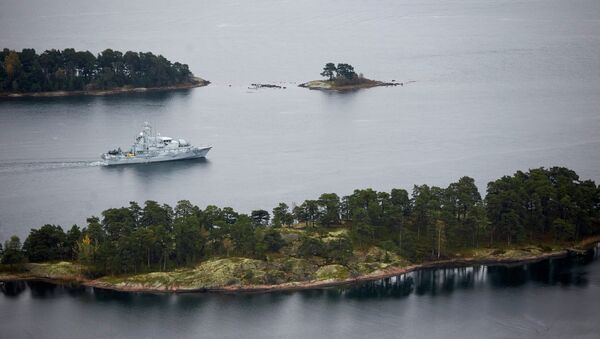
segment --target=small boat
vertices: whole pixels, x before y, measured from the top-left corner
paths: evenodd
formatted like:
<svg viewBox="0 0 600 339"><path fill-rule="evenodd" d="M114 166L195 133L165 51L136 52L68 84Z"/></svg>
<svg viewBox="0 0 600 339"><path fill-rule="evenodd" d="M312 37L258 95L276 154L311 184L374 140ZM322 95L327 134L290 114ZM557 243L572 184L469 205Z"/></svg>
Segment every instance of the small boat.
<svg viewBox="0 0 600 339"><path fill-rule="evenodd" d="M145 122L142 130L136 138L134 143L129 151L123 151L119 148L106 152L100 156L104 161L104 166L117 165L147 163L169 161L199 158L204 158L211 149L211 146L203 146L201 147L193 146L187 141L183 139L175 139L155 133L151 125L147 122Z"/></svg>

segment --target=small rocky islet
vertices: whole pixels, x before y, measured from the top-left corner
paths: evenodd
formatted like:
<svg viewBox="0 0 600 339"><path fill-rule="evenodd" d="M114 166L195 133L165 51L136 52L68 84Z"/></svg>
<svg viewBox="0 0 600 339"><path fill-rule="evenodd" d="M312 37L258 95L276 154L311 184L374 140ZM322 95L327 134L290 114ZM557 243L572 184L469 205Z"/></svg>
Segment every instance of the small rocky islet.
<svg viewBox="0 0 600 339"><path fill-rule="evenodd" d="M303 83L298 86L301 87L315 90L338 91L348 91L381 86L386 87L404 86L406 84L414 82L415 81L401 82L397 82L396 80L392 80L389 82L369 79L364 77L361 73L357 74L355 71L353 66L345 63L339 63L336 65L330 62L325 65L320 75L326 78L325 80L314 80Z"/></svg>

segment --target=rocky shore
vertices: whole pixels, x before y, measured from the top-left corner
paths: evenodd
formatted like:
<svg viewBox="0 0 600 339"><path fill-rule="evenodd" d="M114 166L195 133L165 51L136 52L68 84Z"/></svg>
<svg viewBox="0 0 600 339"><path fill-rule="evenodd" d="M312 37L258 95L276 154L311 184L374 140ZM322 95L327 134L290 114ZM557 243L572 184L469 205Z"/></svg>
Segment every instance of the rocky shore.
<svg viewBox="0 0 600 339"><path fill-rule="evenodd" d="M335 81L327 80L315 80L300 84L299 87L307 88L313 90L338 91L348 91L366 88L377 87L388 87L403 86L409 83L412 83L416 81L402 82L397 82L394 80L387 82L367 79L363 79L360 83L355 84L341 85L337 85Z"/></svg>
<svg viewBox="0 0 600 339"><path fill-rule="evenodd" d="M255 89L268 88L283 89L287 89L285 88L287 87L273 84L271 84L253 83L252 83L249 89Z"/></svg>
<svg viewBox="0 0 600 339"><path fill-rule="evenodd" d="M484 249L474 252L469 256L459 256L448 259L411 264L401 260L394 260L391 264L377 263L366 263L370 269L357 275L351 275L346 267L339 265L322 265L317 267L313 279L294 281L276 284L250 283L258 275L268 273L269 263L260 260L245 258L224 258L207 260L196 267L166 272L156 272L125 276L109 276L96 279L88 279L83 274L85 267L70 262L27 264L24 271L19 273L0 273L0 281L35 280L61 284L73 284L104 289L127 292L176 293L210 292L231 293L284 291L325 288L378 280L404 274L423 269L460 267L482 265L517 265L573 255L578 255L600 243L600 237L593 237L568 247L550 249L540 246L529 246L512 249ZM293 266L303 266L297 259L291 258ZM379 253L387 257L390 253ZM302 271L302 267L293 269Z"/></svg>
<svg viewBox="0 0 600 339"><path fill-rule="evenodd" d="M13 98L36 97L55 97L78 96L102 96L119 94L132 93L168 91L207 86L211 82L195 76L190 82L170 86L152 87L134 87L128 86L104 90L97 90L65 91L36 92L24 93L10 93L0 92L0 98Z"/></svg>

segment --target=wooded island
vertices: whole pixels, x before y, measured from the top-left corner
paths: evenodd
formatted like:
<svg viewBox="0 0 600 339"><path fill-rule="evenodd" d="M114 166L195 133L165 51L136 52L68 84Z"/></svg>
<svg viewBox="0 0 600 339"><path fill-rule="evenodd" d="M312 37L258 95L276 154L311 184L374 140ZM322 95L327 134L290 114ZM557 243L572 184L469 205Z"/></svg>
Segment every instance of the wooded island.
<svg viewBox="0 0 600 339"><path fill-rule="evenodd" d="M145 90L152 90L188 88L208 85L208 81L194 77L187 64L173 63L160 55L155 55L150 52L136 52L128 51L124 53L107 48L96 56L88 51L77 51L71 48L60 51L55 49L47 50L38 55L34 49L24 49L20 52L4 48L0 53L0 96L61 96L78 94L99 95Z"/></svg>
<svg viewBox="0 0 600 339"><path fill-rule="evenodd" d="M300 84L299 87L322 90L346 91L379 86L392 86L405 85L402 83L398 83L393 80L392 82L384 82L365 78L361 73L357 74L352 65L344 63L338 63L337 66L333 63L329 62L325 66L320 74L323 77L327 78L327 80L315 80Z"/></svg>
<svg viewBox="0 0 600 339"><path fill-rule="evenodd" d="M48 225L32 230L23 244L15 235L2 246L0 280L44 278L82 282L86 285L123 290L144 291L244 290L312 287L389 276L432 264L450 266L462 263L495 263L524 261L567 254L565 248L575 249L595 244L600 238L600 189L592 180L581 180L574 171L559 166L548 169L540 168L503 177L487 184L487 196L482 198L472 178L464 177L445 188L415 184L410 195L405 189L393 189L389 192L361 189L341 198L333 192L291 207L282 202L271 211L256 210L247 215L226 207L208 206L203 210L183 199L174 207L148 200L143 207L132 201L128 207L114 208L103 211L101 218L91 216L83 230L74 224L66 233L60 226Z"/></svg>

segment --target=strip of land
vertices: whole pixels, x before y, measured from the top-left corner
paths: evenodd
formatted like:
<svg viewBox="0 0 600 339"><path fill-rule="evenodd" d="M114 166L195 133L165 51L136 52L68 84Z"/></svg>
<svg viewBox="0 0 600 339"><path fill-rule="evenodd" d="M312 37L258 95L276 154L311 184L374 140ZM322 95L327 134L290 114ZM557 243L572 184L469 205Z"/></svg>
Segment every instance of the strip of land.
<svg viewBox="0 0 600 339"><path fill-rule="evenodd" d="M458 256L449 259L429 261L421 263L409 263L379 248L372 248L366 253L357 253L357 263L364 271L360 274L352 276L348 267L339 264L319 265L314 274L315 279L294 281L278 284L270 284L250 283L256 278L269 273L269 262L255 259L236 257L213 259L201 263L197 266L170 271L116 276L107 276L96 279L85 278L86 267L72 262L36 263L25 264L25 271L14 273L0 273L0 281L43 281L59 284L74 284L97 288L127 292L176 293L208 292L229 293L288 291L293 290L316 289L354 284L387 278L425 269L459 267L485 265L517 265L581 254L597 245L600 239L597 235L561 248L535 245L498 249L487 248L474 250L464 256ZM298 267L291 266L291 271L303 271L302 259L291 258ZM388 260L380 260L385 256ZM375 259L379 261L368 261Z"/></svg>
<svg viewBox="0 0 600 339"><path fill-rule="evenodd" d="M566 168L552 167L521 171L489 183L486 197L482 199L472 178L464 177L446 188L424 185L413 187L412 199L404 189L392 189L390 193L361 188L341 198L336 193L324 193L316 200L307 200L291 209L283 202L273 209L273 220L267 210L254 210L249 215L211 205L202 210L187 200L180 200L175 207L148 200L141 206L134 201L127 207L107 209L101 213L102 219L93 216L87 219L87 226L81 229L75 224L66 232L58 225L45 224L38 229L32 229L22 245L18 236L11 236L2 247L0 273L4 279L36 279L65 281L114 290L157 292L186 292L205 291L238 292L319 288L379 279L425 268L491 264L517 264L582 253L600 240L599 188L592 180L579 180L576 173Z"/></svg>
<svg viewBox="0 0 600 339"><path fill-rule="evenodd" d="M188 82L169 86L151 87L141 87L127 86L103 90L100 89L96 90L62 91L33 92L21 93L14 93L0 92L0 97L12 98L35 97L56 97L79 96L103 96L120 94L133 93L152 92L169 91L187 89L206 86L211 82L198 77L194 77Z"/></svg>

